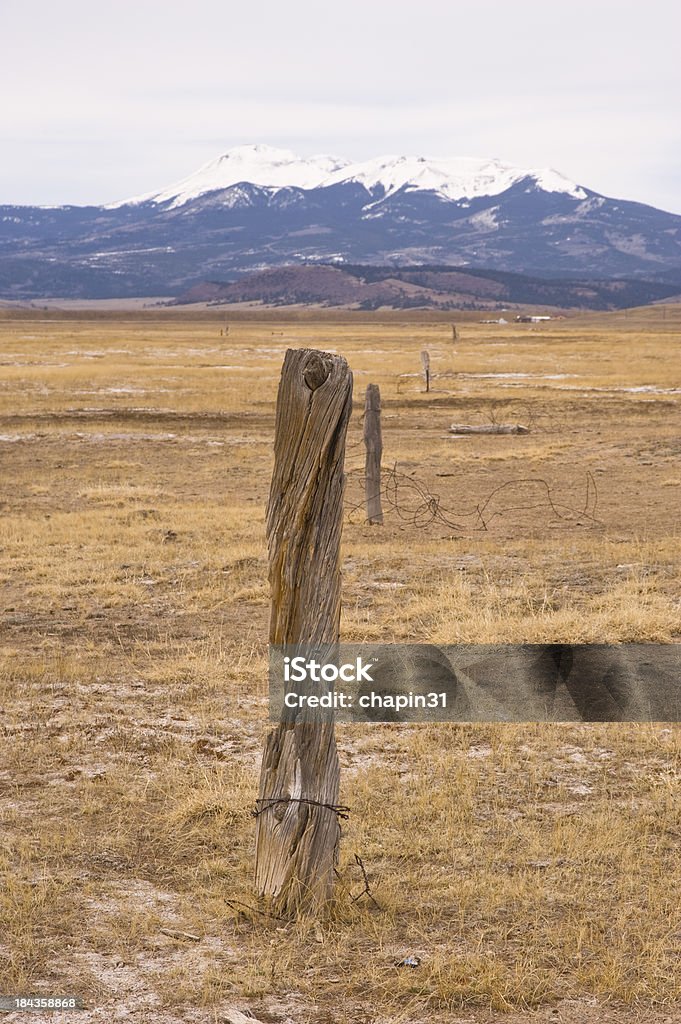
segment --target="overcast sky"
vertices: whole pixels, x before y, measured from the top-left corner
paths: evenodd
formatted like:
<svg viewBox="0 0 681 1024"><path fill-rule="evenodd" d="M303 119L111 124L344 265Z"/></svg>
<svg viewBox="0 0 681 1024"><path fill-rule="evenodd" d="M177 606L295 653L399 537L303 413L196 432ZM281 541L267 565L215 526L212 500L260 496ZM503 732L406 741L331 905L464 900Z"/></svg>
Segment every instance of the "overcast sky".
<svg viewBox="0 0 681 1024"><path fill-rule="evenodd" d="M120 0L105 4L90 0L0 0L0 140L0 203L103 203L156 189L186 175L233 145L260 141L308 155L324 151L358 160L385 153L497 157L525 168L554 167L581 184L610 196L640 200L681 214L681 61L678 56L681 16L679 0L467 0L402 0L341 0L335 4L311 0L185 0Z"/></svg>

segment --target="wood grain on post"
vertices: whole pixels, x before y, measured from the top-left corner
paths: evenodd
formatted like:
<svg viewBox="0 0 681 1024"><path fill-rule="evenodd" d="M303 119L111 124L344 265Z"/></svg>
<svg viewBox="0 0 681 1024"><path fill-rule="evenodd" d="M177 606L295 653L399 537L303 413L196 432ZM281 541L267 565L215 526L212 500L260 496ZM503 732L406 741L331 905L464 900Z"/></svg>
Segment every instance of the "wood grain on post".
<svg viewBox="0 0 681 1024"><path fill-rule="evenodd" d="M366 389L363 436L366 449L365 466L365 490L367 519L370 525L383 525L383 518L381 498L381 469L382 445L380 391L377 384L369 384Z"/></svg>
<svg viewBox="0 0 681 1024"><path fill-rule="evenodd" d="M340 621L340 542L343 510L345 441L352 400L352 376L344 358L317 350L299 349L286 352L278 393L274 449L275 461L267 514L271 600L270 644L332 645L338 642ZM339 828L334 806L338 801L340 772L333 723L312 709L285 709L280 722L266 738L261 774L256 833L255 880L259 895L270 898L277 913L287 915L320 905L332 895Z"/></svg>
<svg viewBox="0 0 681 1024"><path fill-rule="evenodd" d="M426 388L426 392L429 392L430 378L430 357L428 351L425 350L421 352L421 360L424 377Z"/></svg>

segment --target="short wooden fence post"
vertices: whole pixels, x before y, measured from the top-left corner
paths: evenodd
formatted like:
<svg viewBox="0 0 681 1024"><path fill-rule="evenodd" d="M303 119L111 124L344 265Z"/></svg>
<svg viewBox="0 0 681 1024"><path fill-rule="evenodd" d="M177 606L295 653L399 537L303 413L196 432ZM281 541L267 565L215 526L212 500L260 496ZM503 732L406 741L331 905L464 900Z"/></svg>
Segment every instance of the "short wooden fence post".
<svg viewBox="0 0 681 1024"><path fill-rule="evenodd" d="M425 350L421 352L421 360L425 383L426 388L426 392L429 392L430 386L430 356L428 351Z"/></svg>
<svg viewBox="0 0 681 1024"><path fill-rule="evenodd" d="M383 517L381 497L381 469L382 445L380 390L377 384L369 384L366 389L363 436L366 449L365 466L365 490L367 519L369 524L383 525Z"/></svg>

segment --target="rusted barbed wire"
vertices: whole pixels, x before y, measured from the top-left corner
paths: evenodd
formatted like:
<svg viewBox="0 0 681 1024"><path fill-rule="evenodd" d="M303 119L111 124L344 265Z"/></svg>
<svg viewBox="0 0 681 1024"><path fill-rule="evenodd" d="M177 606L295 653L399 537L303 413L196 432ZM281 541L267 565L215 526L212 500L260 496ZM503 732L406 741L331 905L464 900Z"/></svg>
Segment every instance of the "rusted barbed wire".
<svg viewBox="0 0 681 1024"><path fill-rule="evenodd" d="M557 498L554 487L545 478L519 478L506 481L494 488L483 500L466 510L447 509L438 494L430 491L427 486L412 476L399 472L396 464L392 469L384 471L384 484L381 494L387 511L394 513L398 519L418 528L426 528L434 523L455 530L461 530L472 521L474 530L486 531L494 518L508 514L544 509L567 525L578 525L580 520L588 520L591 525L597 525L598 492L594 475L586 470L584 505L577 509ZM522 487L537 489L542 496L541 500L504 505L500 510L491 508L492 501L499 495ZM358 501L347 508L350 520L364 509L364 501ZM364 481L363 470L349 469L347 475L361 485Z"/></svg>
<svg viewBox="0 0 681 1024"><path fill-rule="evenodd" d="M382 909L372 893L369 880L368 874L362 859L356 852L354 855L355 864L359 867L362 877L364 888L358 893L353 895L347 885L345 886L346 892L352 903L357 903L363 897L367 896L378 910ZM334 867L334 874L339 881L343 881L341 873Z"/></svg>
<svg viewBox="0 0 681 1024"><path fill-rule="evenodd" d="M264 811L269 809L274 806L284 803L288 804L293 803L303 804L325 808L334 812L339 819L349 820L350 808L344 805L328 803L312 799L302 798L296 798L289 796L285 797L266 799L257 799L255 804L262 804L262 806L254 808L251 813L252 817L258 818Z"/></svg>
<svg viewBox="0 0 681 1024"><path fill-rule="evenodd" d="M362 897L367 896L372 902L376 908L380 910L381 908L371 891L368 875L367 871L363 862L359 855L355 853L355 861L362 874L364 886L361 892L351 897L352 901L355 902L359 901Z"/></svg>

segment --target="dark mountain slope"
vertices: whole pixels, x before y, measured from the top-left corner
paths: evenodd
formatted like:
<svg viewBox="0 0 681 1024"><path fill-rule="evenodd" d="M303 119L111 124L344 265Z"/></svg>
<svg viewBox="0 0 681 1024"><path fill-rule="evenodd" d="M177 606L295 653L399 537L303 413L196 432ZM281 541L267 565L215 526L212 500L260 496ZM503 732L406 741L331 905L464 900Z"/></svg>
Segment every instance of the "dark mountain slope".
<svg viewBox="0 0 681 1024"><path fill-rule="evenodd" d="M406 185L392 192L350 181L307 189L293 187L271 188L243 182L197 196L179 204L149 200L110 208L88 207L0 207L0 298L31 299L57 294L74 298L143 295L173 296L206 279L231 280L246 273L271 267L333 262L402 266L430 264L481 267L547 279L572 277L641 279L676 283L681 282L681 217L640 204L610 199L580 188L577 194L544 190L529 176L496 195L454 200L435 192Z"/></svg>

